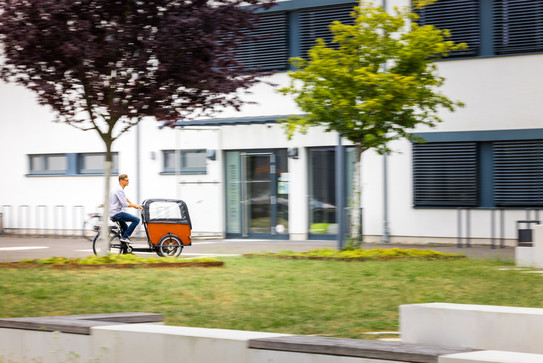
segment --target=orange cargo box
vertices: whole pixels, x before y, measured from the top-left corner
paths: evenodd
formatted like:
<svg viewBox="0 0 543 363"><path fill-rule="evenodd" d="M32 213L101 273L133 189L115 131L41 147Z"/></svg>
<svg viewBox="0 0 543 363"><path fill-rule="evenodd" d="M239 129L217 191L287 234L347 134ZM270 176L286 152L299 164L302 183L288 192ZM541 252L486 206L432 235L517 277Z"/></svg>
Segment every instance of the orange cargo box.
<svg viewBox="0 0 543 363"><path fill-rule="evenodd" d="M147 229L149 241L156 246L163 237L171 233L181 239L183 245L191 245L191 227L187 224L159 223L161 222L147 222Z"/></svg>

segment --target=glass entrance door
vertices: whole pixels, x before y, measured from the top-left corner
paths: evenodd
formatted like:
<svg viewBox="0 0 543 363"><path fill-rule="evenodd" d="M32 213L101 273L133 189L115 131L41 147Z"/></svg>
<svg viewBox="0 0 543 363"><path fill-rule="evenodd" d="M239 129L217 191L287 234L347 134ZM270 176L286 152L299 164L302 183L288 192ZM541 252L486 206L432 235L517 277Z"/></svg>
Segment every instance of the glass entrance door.
<svg viewBox="0 0 543 363"><path fill-rule="evenodd" d="M336 238L338 229L337 223L336 194L336 184L337 182L335 172L336 166L335 147L320 147L308 149L309 162L309 238L318 239L329 239ZM345 194L346 210L349 210L352 205L352 181L354 169L355 155L354 148L348 147L345 151ZM349 224L347 221L344 227L348 228Z"/></svg>
<svg viewBox="0 0 543 363"><path fill-rule="evenodd" d="M241 204L242 208L242 231L243 237L254 235L270 234L272 225L272 182L275 171L275 159L274 155L269 153L255 154L250 154L242 153L242 200Z"/></svg>
<svg viewBox="0 0 543 363"><path fill-rule="evenodd" d="M284 239L288 238L288 176L286 151L280 150L272 151L249 151L245 152L231 151L226 152L226 230L228 238L273 238Z"/></svg>

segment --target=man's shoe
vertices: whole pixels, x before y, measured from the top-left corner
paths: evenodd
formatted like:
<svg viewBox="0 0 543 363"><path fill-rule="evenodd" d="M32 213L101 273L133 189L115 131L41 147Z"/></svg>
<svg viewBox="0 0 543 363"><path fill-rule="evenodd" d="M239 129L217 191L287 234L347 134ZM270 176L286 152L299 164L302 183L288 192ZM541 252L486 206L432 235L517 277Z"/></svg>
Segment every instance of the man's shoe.
<svg viewBox="0 0 543 363"><path fill-rule="evenodd" d="M121 240L119 241L126 243L132 243L132 242L128 237L124 238L123 237L119 239Z"/></svg>

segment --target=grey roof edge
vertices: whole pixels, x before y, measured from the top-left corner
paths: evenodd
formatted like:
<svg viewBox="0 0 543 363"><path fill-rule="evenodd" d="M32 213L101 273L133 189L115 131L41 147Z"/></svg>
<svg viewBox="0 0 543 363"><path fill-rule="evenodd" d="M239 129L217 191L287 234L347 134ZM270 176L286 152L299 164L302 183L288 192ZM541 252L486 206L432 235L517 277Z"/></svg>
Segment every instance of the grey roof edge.
<svg viewBox="0 0 543 363"><path fill-rule="evenodd" d="M285 119L291 116L302 116L300 115L272 115L268 116L252 116L233 118L228 118L206 119L198 120L178 121L168 126L173 127L178 127L203 126L227 126L246 125L269 124L277 123L281 119ZM166 126L164 125L159 127L162 128Z"/></svg>
<svg viewBox="0 0 543 363"><path fill-rule="evenodd" d="M500 141L523 140L543 139L543 128L538 128L534 129L516 129L482 130L458 131L440 131L418 132L414 132L413 136L419 137L423 139L427 142L471 142Z"/></svg>

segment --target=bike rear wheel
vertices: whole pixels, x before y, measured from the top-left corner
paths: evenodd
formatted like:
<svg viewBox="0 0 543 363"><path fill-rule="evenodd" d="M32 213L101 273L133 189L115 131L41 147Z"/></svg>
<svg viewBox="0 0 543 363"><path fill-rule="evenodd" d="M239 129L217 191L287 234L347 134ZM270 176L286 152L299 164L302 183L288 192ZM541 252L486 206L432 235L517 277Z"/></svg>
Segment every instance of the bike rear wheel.
<svg viewBox="0 0 543 363"><path fill-rule="evenodd" d="M108 253L117 254L123 254L127 252L123 249L123 243L121 243L120 239L120 235L116 234L110 234L110 240L109 240L107 249ZM98 243L99 245L99 233L97 233L93 240L93 252L95 255L99 255L100 249Z"/></svg>

